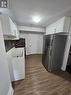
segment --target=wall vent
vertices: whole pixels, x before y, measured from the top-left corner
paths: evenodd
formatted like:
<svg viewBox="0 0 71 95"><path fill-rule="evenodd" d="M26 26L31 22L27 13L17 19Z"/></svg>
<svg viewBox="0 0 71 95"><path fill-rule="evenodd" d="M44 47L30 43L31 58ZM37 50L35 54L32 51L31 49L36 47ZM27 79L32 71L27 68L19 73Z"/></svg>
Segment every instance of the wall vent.
<svg viewBox="0 0 71 95"><path fill-rule="evenodd" d="M7 4L8 6L7 2L8 4L7 0L0 0L0 7L3 8L7 8Z"/></svg>

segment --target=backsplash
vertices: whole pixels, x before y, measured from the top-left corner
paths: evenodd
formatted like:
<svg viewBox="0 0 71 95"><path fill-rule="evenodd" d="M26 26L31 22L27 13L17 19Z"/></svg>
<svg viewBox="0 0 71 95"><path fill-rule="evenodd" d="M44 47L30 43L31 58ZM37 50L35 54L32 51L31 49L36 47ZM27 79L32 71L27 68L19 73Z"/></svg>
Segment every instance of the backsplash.
<svg viewBox="0 0 71 95"><path fill-rule="evenodd" d="M22 38L18 40L4 40L5 44L5 46L6 52L10 50L11 48L15 47L16 48L25 47L25 39L22 39Z"/></svg>

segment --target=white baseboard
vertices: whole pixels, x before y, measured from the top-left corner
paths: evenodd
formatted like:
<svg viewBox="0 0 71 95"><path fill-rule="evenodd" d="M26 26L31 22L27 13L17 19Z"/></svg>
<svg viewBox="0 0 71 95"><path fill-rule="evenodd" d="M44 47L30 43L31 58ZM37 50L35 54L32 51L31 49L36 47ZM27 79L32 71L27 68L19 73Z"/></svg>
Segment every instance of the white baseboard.
<svg viewBox="0 0 71 95"><path fill-rule="evenodd" d="M13 95L14 91L11 85L10 86L8 92L8 94L6 95Z"/></svg>

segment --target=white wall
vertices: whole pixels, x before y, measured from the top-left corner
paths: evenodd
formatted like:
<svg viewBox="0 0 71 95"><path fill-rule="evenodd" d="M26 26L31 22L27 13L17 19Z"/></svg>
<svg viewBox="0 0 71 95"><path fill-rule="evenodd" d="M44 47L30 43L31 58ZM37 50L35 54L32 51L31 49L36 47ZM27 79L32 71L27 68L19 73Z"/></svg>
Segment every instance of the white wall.
<svg viewBox="0 0 71 95"><path fill-rule="evenodd" d="M3 35L1 27L1 21L0 23L0 95L7 95L10 85L10 79L8 67L6 56L6 53L4 43Z"/></svg>
<svg viewBox="0 0 71 95"><path fill-rule="evenodd" d="M27 55L32 54L42 54L43 42L43 34L37 33L29 33L21 32L20 34L20 38L25 38L26 40L26 51Z"/></svg>

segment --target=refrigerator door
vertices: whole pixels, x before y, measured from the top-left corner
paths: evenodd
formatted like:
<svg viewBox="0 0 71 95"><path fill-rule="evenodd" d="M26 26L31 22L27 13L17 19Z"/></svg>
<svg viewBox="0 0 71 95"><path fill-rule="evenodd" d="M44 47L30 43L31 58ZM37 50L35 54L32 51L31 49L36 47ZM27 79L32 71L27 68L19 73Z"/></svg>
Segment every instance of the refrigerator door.
<svg viewBox="0 0 71 95"><path fill-rule="evenodd" d="M46 69L46 70L50 71L51 70L51 66L50 62L51 56L52 44L53 36L51 35L48 35L44 36L43 40L44 38L43 43L43 50L42 63Z"/></svg>
<svg viewBox="0 0 71 95"><path fill-rule="evenodd" d="M52 51L51 64L51 71L56 70L60 70L63 62L63 58L66 44L67 36L68 35L63 35L55 34L53 42L53 47Z"/></svg>

